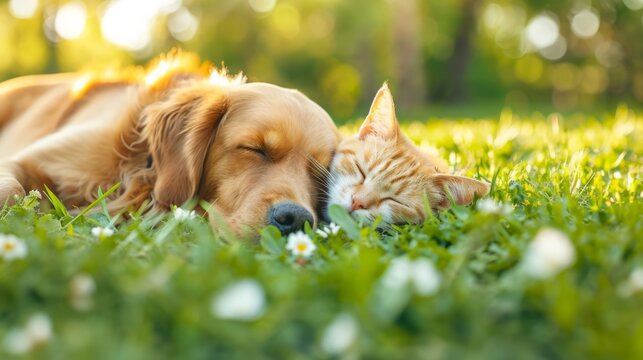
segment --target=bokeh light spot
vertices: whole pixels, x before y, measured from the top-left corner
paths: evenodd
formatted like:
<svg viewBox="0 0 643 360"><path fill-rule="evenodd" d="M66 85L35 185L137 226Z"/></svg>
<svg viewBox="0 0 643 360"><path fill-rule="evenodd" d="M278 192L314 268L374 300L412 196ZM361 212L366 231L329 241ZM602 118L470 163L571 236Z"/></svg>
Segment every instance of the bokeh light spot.
<svg viewBox="0 0 643 360"><path fill-rule="evenodd" d="M317 11L312 14L308 17L306 25L310 34L317 38L325 38L331 34L334 28L335 24L333 17L327 12L323 11Z"/></svg>
<svg viewBox="0 0 643 360"><path fill-rule="evenodd" d="M166 14L168 14L173 13L181 8L183 1L181 0L159 0L159 7L160 11Z"/></svg>
<svg viewBox="0 0 643 360"><path fill-rule="evenodd" d="M87 14L85 5L79 1L74 1L61 6L57 13L56 13L54 25L56 33L62 38L67 39L74 39L80 36L85 28Z"/></svg>
<svg viewBox="0 0 643 360"><path fill-rule="evenodd" d="M14 17L19 18L30 18L34 16L38 8L39 2L38 0L10 0L9 4L9 8L10 12Z"/></svg>
<svg viewBox="0 0 643 360"><path fill-rule="evenodd" d="M248 2L250 6L255 12L260 13L266 13L272 11L275 6L276 2L276 0L248 0Z"/></svg>
<svg viewBox="0 0 643 360"><path fill-rule="evenodd" d="M571 24L571 27L574 34L581 38L589 38L595 35L598 31L600 24L600 19L597 13L592 10L586 9L582 10L573 16Z"/></svg>
<svg viewBox="0 0 643 360"><path fill-rule="evenodd" d="M158 15L160 3L152 0L113 0L108 5L101 20L101 29L106 40L124 48L131 50L141 50L148 46L152 39L151 29Z"/></svg>
<svg viewBox="0 0 643 360"><path fill-rule="evenodd" d="M551 71L551 80L554 88L558 90L563 91L571 90L578 86L579 80L579 73L578 69L575 65L568 63L563 63L554 65Z"/></svg>
<svg viewBox="0 0 643 360"><path fill-rule="evenodd" d="M623 56L623 51L620 44L616 42L607 40L602 42L597 45L594 51L595 56L598 62L602 65L606 67L614 67L619 63Z"/></svg>
<svg viewBox="0 0 643 360"><path fill-rule="evenodd" d="M483 20L486 27L491 29L495 29L501 26L504 20L504 13L503 8L499 5L495 3L490 3L492 4L487 5L483 13Z"/></svg>
<svg viewBox="0 0 643 360"><path fill-rule="evenodd" d="M322 81L322 88L330 102L331 107L335 113L341 116L345 116L350 114L354 111L358 97L361 92L361 77L356 68L347 64L338 64L329 70L325 75Z"/></svg>
<svg viewBox="0 0 643 360"><path fill-rule="evenodd" d="M565 54L567 50L567 42L563 36L559 36L556 40L552 45L542 49L539 52L543 57L549 60L557 60L562 58Z"/></svg>
<svg viewBox="0 0 643 360"><path fill-rule="evenodd" d="M538 15L531 20L525 29L526 36L530 43L539 50L553 45L559 36L559 26L557 20L552 15L545 13Z"/></svg>
<svg viewBox="0 0 643 360"><path fill-rule="evenodd" d="M298 9L291 5L280 5L275 9L273 17L272 16L273 25L277 31L281 34L281 36L288 39L292 39L296 37L300 30L300 14Z"/></svg>
<svg viewBox="0 0 643 360"><path fill-rule="evenodd" d="M168 21L168 29L174 38L180 41L187 41L193 38L197 32L199 24L198 19L190 11L183 7L182 6L179 10L169 16Z"/></svg>
<svg viewBox="0 0 643 360"><path fill-rule="evenodd" d="M608 79L606 71L602 67L595 65L584 66L581 73L581 82L580 87L583 92L589 94L598 94L604 91L607 87L608 83Z"/></svg>
<svg viewBox="0 0 643 360"><path fill-rule="evenodd" d="M643 8L643 0L623 0L624 4L631 10L633 10L635 11Z"/></svg>
<svg viewBox="0 0 643 360"><path fill-rule="evenodd" d="M516 61L514 72L517 79L525 83L534 83L538 81L542 75L543 71L543 62L535 56L531 55L520 58Z"/></svg>

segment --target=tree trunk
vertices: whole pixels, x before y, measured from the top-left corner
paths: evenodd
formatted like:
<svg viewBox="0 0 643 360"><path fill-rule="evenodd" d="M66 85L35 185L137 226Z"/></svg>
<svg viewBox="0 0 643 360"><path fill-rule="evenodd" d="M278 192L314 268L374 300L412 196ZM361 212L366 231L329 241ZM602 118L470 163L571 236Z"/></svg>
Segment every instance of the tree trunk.
<svg viewBox="0 0 643 360"><path fill-rule="evenodd" d="M396 102L402 107L409 108L418 107L424 102L426 93L428 93L424 78L423 55L421 47L420 22L419 8L417 0L396 0L390 2L393 19L393 55L395 75L397 81L396 98Z"/></svg>
<svg viewBox="0 0 643 360"><path fill-rule="evenodd" d="M451 74L450 78L452 83L451 91L449 95L449 100L456 102L462 102L466 100L468 95L467 86L465 78L468 66L471 56L471 40L472 32L476 26L475 20L477 12L478 0L464 0L461 4L461 12L462 16L458 30L455 37L453 54L449 66Z"/></svg>

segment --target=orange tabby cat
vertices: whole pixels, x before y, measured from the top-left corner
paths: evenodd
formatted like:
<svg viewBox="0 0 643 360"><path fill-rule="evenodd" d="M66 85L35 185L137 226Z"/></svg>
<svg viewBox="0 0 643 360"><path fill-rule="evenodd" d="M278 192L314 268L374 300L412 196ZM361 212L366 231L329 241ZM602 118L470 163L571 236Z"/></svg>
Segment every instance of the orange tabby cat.
<svg viewBox="0 0 643 360"><path fill-rule="evenodd" d="M466 177L447 174L447 164L442 160L425 154L402 133L396 119L393 98L385 83L375 97L369 113L356 136L345 139L341 142L331 164L329 190L329 205L337 204L343 207L355 217L363 218L369 223L380 215L384 223L422 223L427 216L424 203L425 194L433 211L450 207L449 192L455 203L463 205L470 203L474 198L486 195L489 189L488 184Z"/></svg>

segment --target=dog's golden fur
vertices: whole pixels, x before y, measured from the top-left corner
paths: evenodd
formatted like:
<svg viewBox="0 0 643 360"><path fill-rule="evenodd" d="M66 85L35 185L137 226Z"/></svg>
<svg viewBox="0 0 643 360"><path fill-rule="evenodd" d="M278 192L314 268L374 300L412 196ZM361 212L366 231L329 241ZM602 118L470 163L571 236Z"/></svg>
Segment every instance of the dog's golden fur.
<svg viewBox="0 0 643 360"><path fill-rule="evenodd" d="M145 70L131 69L110 75L68 74L32 76L14 79L0 84L0 202L9 201L31 189L41 189L46 185L55 190L68 207L82 207L95 199L98 187L105 189L118 182L123 183L108 205L112 212L139 207L148 199L153 210L167 210L171 204L180 205L195 196L210 202L234 230L264 225L269 206L281 201L295 202L315 214L320 187L315 177L320 169L328 166L340 136L326 112L299 92L264 83L245 83L245 79L211 71L193 55L176 53L159 59Z"/></svg>

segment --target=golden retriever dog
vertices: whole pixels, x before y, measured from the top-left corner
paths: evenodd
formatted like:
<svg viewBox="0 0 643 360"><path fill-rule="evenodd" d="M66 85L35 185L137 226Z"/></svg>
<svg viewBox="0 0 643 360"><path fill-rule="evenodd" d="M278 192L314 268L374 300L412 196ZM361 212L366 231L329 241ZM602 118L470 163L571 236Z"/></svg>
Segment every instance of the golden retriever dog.
<svg viewBox="0 0 643 360"><path fill-rule="evenodd" d="M121 185L108 202L111 213L135 208L147 203L152 211L167 211L173 204L178 206L195 197L212 203L212 207L238 235L268 224L276 225L284 234L301 229L306 221L314 225L323 187L323 177L340 137L330 117L321 107L299 92L265 83L247 83L242 75L233 77L200 62L195 55L175 52L154 61L145 69L134 68L116 73L39 75L8 80L0 85L0 206L31 189L43 189L45 185L52 189L68 207L82 208L97 198L97 188L107 189L120 181Z"/></svg>

